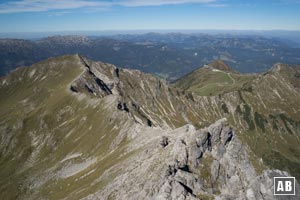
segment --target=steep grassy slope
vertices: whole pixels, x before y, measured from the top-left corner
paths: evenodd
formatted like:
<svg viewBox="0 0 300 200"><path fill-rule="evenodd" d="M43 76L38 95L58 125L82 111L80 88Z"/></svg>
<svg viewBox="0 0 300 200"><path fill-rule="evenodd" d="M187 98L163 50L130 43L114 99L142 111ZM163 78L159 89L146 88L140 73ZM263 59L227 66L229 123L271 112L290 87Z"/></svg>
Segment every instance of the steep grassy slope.
<svg viewBox="0 0 300 200"><path fill-rule="evenodd" d="M0 149L0 197L7 199L38 199L42 197L52 199L77 199L100 190L120 174L122 170L114 171L107 176L105 172L114 166L123 162L142 149L130 149L127 143L148 126L150 137L157 128L158 134L161 128L168 130L190 123L194 124L198 127L208 124L210 120L218 117L215 112L204 114L202 106L195 106L193 95L179 91L175 88L169 86L165 81L140 72L117 68L109 64L98 62L93 62L77 55L50 59L34 65L28 68L19 68L8 76L1 78L0 121L0 134L1 138ZM213 103L207 102L208 106L213 107Z"/></svg>
<svg viewBox="0 0 300 200"><path fill-rule="evenodd" d="M211 101L215 101L219 111L229 118L231 124L247 134L242 135L243 140L250 146L257 156L262 158L265 163L271 167L278 168L290 171L299 181L300 177L300 159L299 161L300 150L299 146L300 142L300 91L299 87L300 79L298 66L289 66L282 64L277 64L269 72L258 75L244 75L226 72L227 71L218 71L214 68L210 67L206 67L199 69L185 77L175 83L176 86L202 96L198 98L197 102L207 101L203 95L210 95ZM228 75L235 79L235 84L229 83Z"/></svg>
<svg viewBox="0 0 300 200"><path fill-rule="evenodd" d="M256 76L250 75L240 74L233 70L231 68L221 61L216 61L207 65L192 72L175 82L175 86L187 91L189 91L201 96L211 96L229 92L231 91L235 91L242 88L244 84L245 84L251 80Z"/></svg>
<svg viewBox="0 0 300 200"><path fill-rule="evenodd" d="M1 79L1 146L0 173L1 179L0 193L2 199L22 199L27 196L31 198L40 196L57 199L63 198L68 194L81 188L76 195L77 198L96 189L87 185L85 190L82 184L90 182L119 160L115 155L120 153L122 146L126 141L122 138L115 144L113 142L122 127L126 127L128 116L122 113L116 119L112 113L118 109L114 107L108 109L108 105L115 102L115 96L108 99L94 99L82 94L75 95L69 90L70 84L86 70L78 56L65 56L40 63L28 68L18 69L9 76ZM120 148L114 152L109 148L118 144ZM91 171L91 176L81 177L86 171ZM108 180L99 180L98 188ZM95 162L100 159L104 161L100 165ZM76 184L77 179L81 179L80 183Z"/></svg>

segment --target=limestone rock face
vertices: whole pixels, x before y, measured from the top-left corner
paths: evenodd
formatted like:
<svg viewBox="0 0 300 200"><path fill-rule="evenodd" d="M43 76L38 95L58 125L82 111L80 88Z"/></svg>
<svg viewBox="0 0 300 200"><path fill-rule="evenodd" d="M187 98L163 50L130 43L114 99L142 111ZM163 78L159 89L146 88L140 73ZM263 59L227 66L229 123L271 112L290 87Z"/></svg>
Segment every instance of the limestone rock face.
<svg viewBox="0 0 300 200"><path fill-rule="evenodd" d="M91 198L109 199L109 197L113 197L117 199L160 199L162 200L213 199L282 199L273 195L273 176L290 176L287 172L276 170L266 170L259 176L250 160L250 153L246 146L243 146L232 128L227 125L226 119L221 119L207 128L197 130L191 125L187 125L172 131L161 131L145 144L142 151L130 159L123 167L125 173L113 181L102 191L100 191L88 197ZM300 196L290 196L290 199L296 199ZM299 191L299 184L295 185ZM143 134L138 140L142 140Z"/></svg>

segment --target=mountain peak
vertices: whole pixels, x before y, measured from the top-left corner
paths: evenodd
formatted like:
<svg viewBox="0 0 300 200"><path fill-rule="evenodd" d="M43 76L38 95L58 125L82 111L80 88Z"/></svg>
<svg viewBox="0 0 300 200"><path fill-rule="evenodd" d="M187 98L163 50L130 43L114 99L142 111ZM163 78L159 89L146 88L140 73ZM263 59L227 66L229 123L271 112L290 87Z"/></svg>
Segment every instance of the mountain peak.
<svg viewBox="0 0 300 200"><path fill-rule="evenodd" d="M299 65L291 65L279 63L275 64L273 66L266 74L270 74L275 76L276 77L284 79L285 81L291 83L294 87L299 88L300 88L300 69Z"/></svg>
<svg viewBox="0 0 300 200"><path fill-rule="evenodd" d="M228 71L232 72L235 71L226 64L226 63L221 60L214 60L214 61L208 64L208 66L213 67L215 69L221 70L224 71Z"/></svg>
<svg viewBox="0 0 300 200"><path fill-rule="evenodd" d="M90 42L89 38L85 36L75 35L57 35L53 36L50 36L39 41L41 42L45 42L62 43L75 43L84 44Z"/></svg>
<svg viewBox="0 0 300 200"><path fill-rule="evenodd" d="M275 63L277 64L274 64L270 70L272 72L280 72L281 71L289 68L289 66L285 64L279 63Z"/></svg>
<svg viewBox="0 0 300 200"><path fill-rule="evenodd" d="M288 77L293 77L293 76L300 73L300 69L299 65L292 65L279 63L275 63L277 64L274 64L272 68L268 71L272 74L278 74L282 76L283 75L287 76Z"/></svg>

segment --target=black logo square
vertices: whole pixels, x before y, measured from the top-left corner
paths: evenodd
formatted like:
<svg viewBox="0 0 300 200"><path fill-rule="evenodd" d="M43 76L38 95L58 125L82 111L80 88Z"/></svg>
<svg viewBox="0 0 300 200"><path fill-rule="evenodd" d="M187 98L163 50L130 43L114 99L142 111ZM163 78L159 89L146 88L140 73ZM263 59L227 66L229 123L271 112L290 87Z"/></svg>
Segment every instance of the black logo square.
<svg viewBox="0 0 300 200"><path fill-rule="evenodd" d="M274 177L274 195L295 195L295 177Z"/></svg>

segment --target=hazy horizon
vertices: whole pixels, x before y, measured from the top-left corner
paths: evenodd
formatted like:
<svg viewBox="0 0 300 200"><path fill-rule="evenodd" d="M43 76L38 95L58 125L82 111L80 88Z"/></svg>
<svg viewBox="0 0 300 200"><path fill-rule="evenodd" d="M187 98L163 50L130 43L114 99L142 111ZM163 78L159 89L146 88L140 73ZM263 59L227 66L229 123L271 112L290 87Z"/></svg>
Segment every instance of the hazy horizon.
<svg viewBox="0 0 300 200"><path fill-rule="evenodd" d="M101 37L102 36L107 36L131 34L144 34L153 33L166 34L171 33L192 34L196 34L219 35L244 36L257 36L273 38L279 38L296 42L300 44L300 31L292 30L294 31L286 30L225 30L201 29L203 30L181 29L159 30L105 30L99 31L95 30L87 31L58 31L36 32L0 32L0 39L39 39L47 37L55 36L59 35L64 36L70 35L89 36Z"/></svg>

